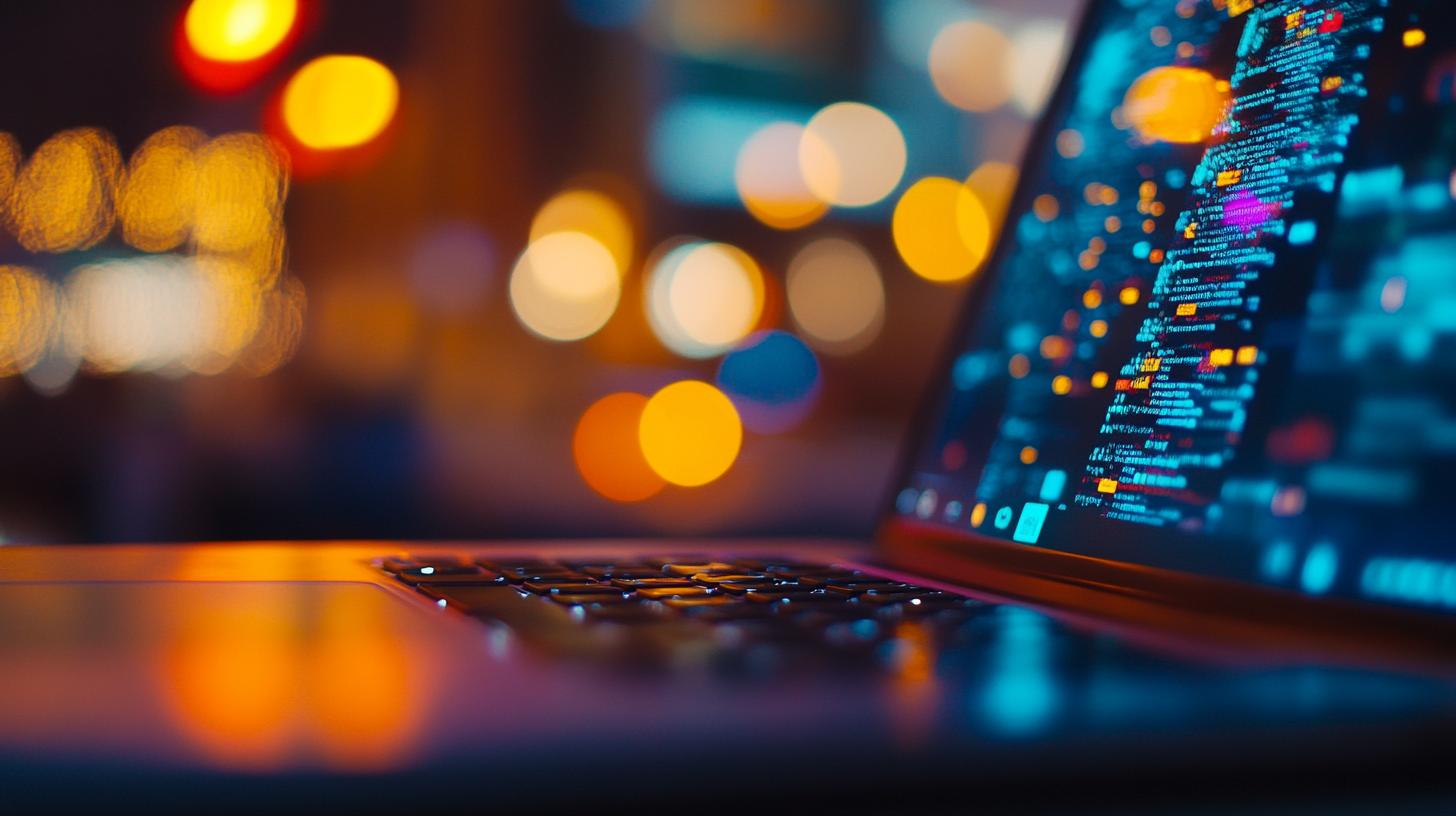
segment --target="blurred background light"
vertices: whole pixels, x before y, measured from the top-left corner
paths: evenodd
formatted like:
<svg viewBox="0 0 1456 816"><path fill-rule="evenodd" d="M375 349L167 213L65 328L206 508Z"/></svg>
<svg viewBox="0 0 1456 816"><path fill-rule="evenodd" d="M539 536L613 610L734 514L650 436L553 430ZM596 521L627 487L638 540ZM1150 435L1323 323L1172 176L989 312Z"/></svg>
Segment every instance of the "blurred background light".
<svg viewBox="0 0 1456 816"><path fill-rule="evenodd" d="M0 130L0 226L8 225L9 218L9 202L20 167L21 153L19 143L12 134Z"/></svg>
<svg viewBox="0 0 1456 816"><path fill-rule="evenodd" d="M1047 19L1031 22L1013 34L1010 59L1005 68L1009 75L1012 101L1018 110L1030 117L1037 117L1046 103L1060 72L1066 45L1066 25L1063 21Z"/></svg>
<svg viewBox="0 0 1456 816"><path fill-rule="evenodd" d="M765 301L764 278L758 264L742 250L730 244L688 241L663 253L648 272L645 294L648 320L654 334L670 350L685 357L702 358L714 356L727 350L755 329L763 310Z"/></svg>
<svg viewBox="0 0 1456 816"><path fill-rule="evenodd" d="M790 430L804 420L812 410L819 394L821 381L819 361L803 341L788 332L775 330L755 333L722 359L717 374L717 385L732 400L745 426L758 433L771 434Z"/></svg>
<svg viewBox="0 0 1456 816"><path fill-rule="evenodd" d="M962 0L881 0L880 23L887 47L893 56L906 67L923 71L927 66L926 57L938 35L948 26L971 17L971 8Z"/></svg>
<svg viewBox="0 0 1456 816"><path fill-rule="evenodd" d="M652 0L567 0L566 7L569 13L580 22L596 27L612 29L628 27L637 23L650 4Z"/></svg>
<svg viewBox="0 0 1456 816"><path fill-rule="evenodd" d="M265 55L280 45L292 29L297 15L297 0L193 0L185 15L184 24L188 41L201 57L224 62L239 62L253 60Z"/></svg>
<svg viewBox="0 0 1456 816"><path fill-rule="evenodd" d="M399 87L393 73L381 63L367 57L355 55L328 55L313 59L297 71L289 80L283 91L282 115L289 132L304 146L318 151L356 147L369 142L379 136L393 119L399 100Z"/></svg>
<svg viewBox="0 0 1456 816"><path fill-rule="evenodd" d="M116 208L124 240L133 247L146 252L163 252L176 248L189 238L194 218L197 180L196 152L207 140L205 135L194 127L168 127L147 138L132 155L121 186Z"/></svg>
<svg viewBox="0 0 1456 816"><path fill-rule="evenodd" d="M30 252L60 253L87 248L101 241L111 230L114 223L114 198L121 174L121 156L110 134L95 128L79 128L58 133L40 145L17 174L11 195L10 214L16 239Z"/></svg>
<svg viewBox="0 0 1456 816"><path fill-rule="evenodd" d="M744 100L725 97L684 95L667 102L658 111L648 135L648 157L653 177L659 188L679 201L721 205L737 205L739 198L735 169L738 156L744 144L765 126L781 121L806 121L812 109L753 100Z"/></svg>
<svg viewBox="0 0 1456 816"><path fill-rule="evenodd" d="M803 227L816 221L829 209L810 189L800 168L800 143L804 138L805 128L793 122L775 122L764 126L745 142L737 158L735 174L739 196L748 212L767 226L788 230Z"/></svg>
<svg viewBox="0 0 1456 816"><path fill-rule="evenodd" d="M787 300L794 323L817 348L832 354L854 353L872 343L881 329L885 315L885 294L880 272L873 258L859 243L843 238L829 237L815 240L798 251L790 262L787 273Z"/></svg>
<svg viewBox="0 0 1456 816"><path fill-rule="evenodd" d="M715 387L697 380L682 380L667 386L654 393L643 408L639 428L639 439L643 455L652 470L669 483L686 487L702 486L716 480L732 466L741 448L743 430L740 418L731 400Z"/></svg>
<svg viewBox="0 0 1456 816"><path fill-rule="evenodd" d="M1138 77L1129 88L1123 100L1122 116L1142 138L1148 141L1195 144L1208 140L1224 114L1229 101L1228 85L1202 69L1179 66L1163 66L1152 69Z"/></svg>
<svg viewBox="0 0 1456 816"><path fill-rule="evenodd" d="M619 276L625 276L632 264L635 248L633 225L625 208L609 195L592 189L570 189L554 195L536 213L530 228L530 241L536 241L553 232L577 232L590 236L606 247L613 257Z"/></svg>
<svg viewBox="0 0 1456 816"><path fill-rule="evenodd" d="M543 338L560 341L578 340L597 332L616 311L621 289L617 265L609 249L596 239L581 232L553 232L531 242L515 264L509 285L511 305L522 325Z"/></svg>
<svg viewBox="0 0 1456 816"><path fill-rule="evenodd" d="M197 151L195 168L196 180L192 235L199 249L220 252L237 252L271 241L281 230L282 205L287 191L287 176L274 147L264 137L249 133L233 133L214 138Z"/></svg>
<svg viewBox="0 0 1456 816"><path fill-rule="evenodd" d="M929 51L928 70L935 88L942 98L957 108L974 112L986 112L1000 107L1008 101L1011 93L1006 67L1011 57L1011 43L999 29L985 22L964 20L948 24L937 34Z"/></svg>
<svg viewBox="0 0 1456 816"><path fill-rule="evenodd" d="M0 378L28 371L40 358L45 349L57 316L57 302L54 288L50 281L32 269L14 266L0 266Z"/></svg>
<svg viewBox="0 0 1456 816"><path fill-rule="evenodd" d="M661 491L666 483L649 465L643 454L639 434L643 413L649 398L636 393L618 392L599 399L585 411L577 424L573 439L573 457L582 479L595 491L606 498L619 502L637 502L651 497Z"/></svg>
<svg viewBox="0 0 1456 816"><path fill-rule="evenodd" d="M967 179L966 184L974 192L986 211L990 221L993 235L999 233L1020 175L1016 165L999 161L987 161L978 166Z"/></svg>
<svg viewBox="0 0 1456 816"><path fill-rule="evenodd" d="M800 167L809 189L824 202L838 206L861 207L876 203L891 193L899 183L907 162L906 144L900 129L890 117L875 107L855 102L839 102L823 108L810 119L800 142Z"/></svg>
<svg viewBox="0 0 1456 816"><path fill-rule="evenodd" d="M892 222L892 233L896 247L907 266L920 277L936 282L953 282L966 278L976 271L987 255L992 237L989 216L975 193L966 185L951 179L930 177L919 180L905 191L896 206Z"/></svg>
<svg viewBox="0 0 1456 816"><path fill-rule="evenodd" d="M420 301L442 314L462 314L471 311L487 298L495 276L496 250L493 241L483 228L472 222L460 220L433 225L416 241L408 259L408 271L413 289Z"/></svg>

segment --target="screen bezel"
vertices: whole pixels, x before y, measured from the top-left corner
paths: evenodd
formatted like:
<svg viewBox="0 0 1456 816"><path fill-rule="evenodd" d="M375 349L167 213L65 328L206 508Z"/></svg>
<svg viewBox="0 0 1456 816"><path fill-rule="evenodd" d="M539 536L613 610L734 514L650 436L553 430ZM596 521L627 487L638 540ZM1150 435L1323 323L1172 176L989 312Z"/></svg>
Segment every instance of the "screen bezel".
<svg viewBox="0 0 1456 816"><path fill-rule="evenodd" d="M951 377L951 369L965 339L986 310L995 278L1002 270L1012 242L1001 239L967 287L959 310L936 355L937 363L921 391L899 446L893 476L882 497L874 541L877 552L890 563L900 563L963 582L967 575L985 575L984 567L1004 575L1034 575L1042 579L1082 584L1090 582L1114 590L1132 591L1152 598L1168 594L1167 602L1207 597L1219 599L1211 611L1221 613L1237 606L1243 612L1290 615L1290 605L1314 611L1310 624L1328 619L1347 630L1351 619L1361 618L1434 629L1445 639L1456 633L1456 615L1435 610L1338 596L1313 596L1284 587L1231 577L1057 549L1020 545L968 529L941 527L902 517L895 509L896 495L913 479L920 449L934 431L937 410ZM1055 121L1075 89L1068 68L1084 62L1095 24L1110 0L1087 0L1068 29L1073 33L1055 85L1024 146L1018 167L1022 168L1001 229L1003 239L1032 202L1033 190L1027 180L1036 176L1054 138ZM1229 594L1238 596L1238 604L1229 603Z"/></svg>

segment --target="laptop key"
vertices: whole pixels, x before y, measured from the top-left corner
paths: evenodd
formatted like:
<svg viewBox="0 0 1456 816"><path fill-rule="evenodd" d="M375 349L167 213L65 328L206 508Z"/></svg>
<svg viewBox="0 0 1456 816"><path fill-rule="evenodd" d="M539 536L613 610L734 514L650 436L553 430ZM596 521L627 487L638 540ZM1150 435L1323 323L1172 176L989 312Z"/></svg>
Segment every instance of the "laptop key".
<svg viewBox="0 0 1456 816"><path fill-rule="evenodd" d="M545 594L557 591L565 591L589 593L596 592L603 594L620 594L622 590L616 587L578 578L558 580L554 579L525 581L521 585L524 589L539 594Z"/></svg>
<svg viewBox="0 0 1456 816"><path fill-rule="evenodd" d="M693 581L687 578L662 576L660 572L654 577L632 578L613 578L610 584L625 589L640 589L664 587L689 587L696 586Z"/></svg>
<svg viewBox="0 0 1456 816"><path fill-rule="evenodd" d="M859 571L837 570L818 574L802 574L798 576L798 583L812 587L823 587L833 583L842 583L859 581L878 580Z"/></svg>
<svg viewBox="0 0 1456 816"><path fill-rule="evenodd" d="M425 565L405 568L394 574L401 580L411 584L421 581L427 581L448 575L495 575L472 565Z"/></svg>
<svg viewBox="0 0 1456 816"><path fill-rule="evenodd" d="M856 580L843 582L832 582L825 585L827 591L845 595L856 595L871 591L904 591L913 589L910 585L899 582L884 580Z"/></svg>
<svg viewBox="0 0 1456 816"><path fill-rule="evenodd" d="M669 608L686 611L709 607L719 607L739 604L738 600L731 597L719 595L706 595L700 596L671 597L663 599L662 603Z"/></svg>
<svg viewBox="0 0 1456 816"><path fill-rule="evenodd" d="M764 573L741 573L727 572L723 573L709 572L704 572L692 575L692 580L698 583L710 586L715 586L722 583L731 582L760 582L771 583L772 579Z"/></svg>
<svg viewBox="0 0 1456 816"><path fill-rule="evenodd" d="M734 565L729 563L714 561L695 563L668 563L663 566L663 572L672 575L690 577L700 573L732 573L735 569Z"/></svg>
<svg viewBox="0 0 1456 816"><path fill-rule="evenodd" d="M568 606L597 604L610 605L630 604L636 606L640 606L636 601L625 594L620 592L610 593L590 592L568 591L554 591L546 596L556 602Z"/></svg>
<svg viewBox="0 0 1456 816"><path fill-rule="evenodd" d="M474 572L449 572L424 575L409 575L401 574L397 576L403 581L416 587L458 585L462 586L481 585L497 585L506 583L505 577L483 570L478 570Z"/></svg>
<svg viewBox="0 0 1456 816"><path fill-rule="evenodd" d="M682 587L655 587L640 589L635 592L638 597L651 600L660 600L679 597L703 597L711 594L711 590L698 586L686 586Z"/></svg>
<svg viewBox="0 0 1456 816"><path fill-rule="evenodd" d="M794 585L785 584L771 579L756 581L731 581L716 584L715 588L724 592L735 595L744 595L750 592L792 588Z"/></svg>
<svg viewBox="0 0 1456 816"><path fill-rule="evenodd" d="M642 579L663 576L661 569L645 565L632 565L627 567L615 566L587 566L577 568L582 572L600 580L623 579Z"/></svg>

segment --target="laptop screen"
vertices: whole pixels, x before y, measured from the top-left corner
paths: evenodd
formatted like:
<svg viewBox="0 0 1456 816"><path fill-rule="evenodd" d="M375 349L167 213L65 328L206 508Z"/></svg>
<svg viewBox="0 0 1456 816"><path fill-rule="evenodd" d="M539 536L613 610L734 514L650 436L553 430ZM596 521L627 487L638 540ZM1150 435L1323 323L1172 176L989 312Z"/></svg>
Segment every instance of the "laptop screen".
<svg viewBox="0 0 1456 816"><path fill-rule="evenodd" d="M999 253L982 276L895 512L900 516L1038 547L1272 584L1300 591L1456 610L1456 345L1456 7L1446 0L1116 0L1094 4L1040 143L1033 144Z"/></svg>

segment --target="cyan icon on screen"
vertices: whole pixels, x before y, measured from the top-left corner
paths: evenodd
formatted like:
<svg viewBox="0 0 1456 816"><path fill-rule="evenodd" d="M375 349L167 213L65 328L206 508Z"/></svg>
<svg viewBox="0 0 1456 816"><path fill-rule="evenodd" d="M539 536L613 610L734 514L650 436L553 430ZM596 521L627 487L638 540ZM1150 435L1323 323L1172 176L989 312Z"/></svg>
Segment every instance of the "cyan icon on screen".
<svg viewBox="0 0 1456 816"><path fill-rule="evenodd" d="M1039 538L1049 509L1049 504L1034 502L1026 502L1023 507L1019 521L1013 533L1013 540L1022 543L1035 544Z"/></svg>

